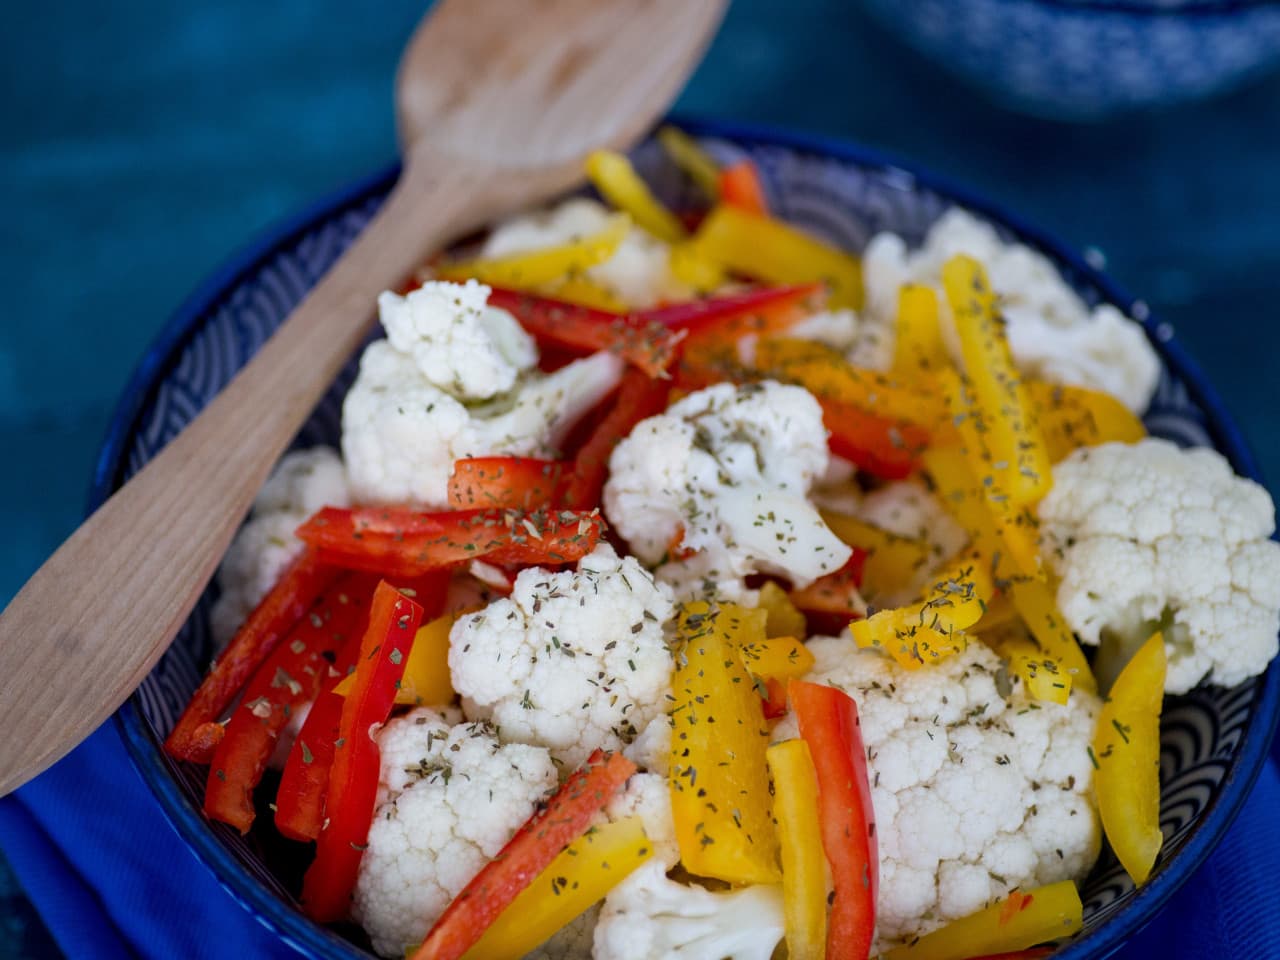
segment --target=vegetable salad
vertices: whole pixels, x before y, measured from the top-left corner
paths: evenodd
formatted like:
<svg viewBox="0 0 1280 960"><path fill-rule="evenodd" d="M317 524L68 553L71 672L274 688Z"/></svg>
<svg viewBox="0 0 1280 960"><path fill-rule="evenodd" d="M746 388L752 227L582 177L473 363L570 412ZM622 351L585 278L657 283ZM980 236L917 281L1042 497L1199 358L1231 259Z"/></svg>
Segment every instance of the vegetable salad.
<svg viewBox="0 0 1280 960"><path fill-rule="evenodd" d="M1140 326L1109 305L1088 309L1047 260L958 209L943 216L917 251L887 233L854 255L771 215L768 189L749 160L723 167L677 129L658 139L707 200L701 210L667 210L621 154L594 153L585 169L603 202L579 197L499 225L477 247L434 260L376 304L386 336L367 347L343 408L341 450L293 451L281 461L224 561L213 627L226 644L165 742L172 757L208 766L205 813L242 831L276 830L308 864L297 896L314 921L358 924L378 955L423 958L963 958L1046 955L1082 927L1079 892L1105 840L1139 885L1159 862L1159 721L1164 695L1261 674L1278 650L1280 563L1271 498L1209 450L1186 451L1147 436L1140 418L1154 391L1160 364Z"/></svg>

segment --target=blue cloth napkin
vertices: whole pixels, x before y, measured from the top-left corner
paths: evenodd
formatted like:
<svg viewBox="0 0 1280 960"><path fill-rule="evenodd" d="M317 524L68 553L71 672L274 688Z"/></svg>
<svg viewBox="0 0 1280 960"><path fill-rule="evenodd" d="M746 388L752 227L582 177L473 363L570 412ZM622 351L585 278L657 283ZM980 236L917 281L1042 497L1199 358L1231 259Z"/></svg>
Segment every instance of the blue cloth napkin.
<svg viewBox="0 0 1280 960"><path fill-rule="evenodd" d="M113 724L108 723L65 759L11 797L0 800L0 845L66 955L82 960L254 957L260 960L297 957L233 900L175 834L129 761ZM1280 784L1278 746L1240 816L1221 845L1150 926L1115 955L1123 960L1160 957L1280 958L1280 903L1274 896L1276 863L1280 863Z"/></svg>

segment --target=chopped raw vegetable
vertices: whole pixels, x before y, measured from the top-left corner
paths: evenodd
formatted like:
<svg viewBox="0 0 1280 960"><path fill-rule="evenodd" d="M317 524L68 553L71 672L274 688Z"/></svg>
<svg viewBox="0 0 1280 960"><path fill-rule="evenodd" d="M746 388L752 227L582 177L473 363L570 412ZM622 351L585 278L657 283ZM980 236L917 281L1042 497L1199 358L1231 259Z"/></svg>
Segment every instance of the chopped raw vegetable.
<svg viewBox="0 0 1280 960"><path fill-rule="evenodd" d="M682 240L686 236L683 224L659 202L636 172L625 155L611 151L597 150L587 156L585 167L588 178L605 199L627 215L640 227L661 240L672 243Z"/></svg>
<svg viewBox="0 0 1280 960"><path fill-rule="evenodd" d="M551 506L556 500L565 464L561 462L514 456L494 456L455 460L448 488L448 507L457 510L503 508L530 511Z"/></svg>
<svg viewBox="0 0 1280 960"><path fill-rule="evenodd" d="M788 960L821 960L825 957L827 918L827 865L823 847L816 775L808 744L803 740L788 740L771 746L766 754L774 785L774 813L779 835Z"/></svg>
<svg viewBox="0 0 1280 960"><path fill-rule="evenodd" d="M759 173L754 163L749 160L743 160L721 170L719 184L721 201L727 205L757 216L766 217L769 213L768 204Z"/></svg>
<svg viewBox="0 0 1280 960"><path fill-rule="evenodd" d="M657 139L674 163L702 189L709 200L714 202L719 197L719 168L715 161L687 134L675 127L665 126L658 130Z"/></svg>

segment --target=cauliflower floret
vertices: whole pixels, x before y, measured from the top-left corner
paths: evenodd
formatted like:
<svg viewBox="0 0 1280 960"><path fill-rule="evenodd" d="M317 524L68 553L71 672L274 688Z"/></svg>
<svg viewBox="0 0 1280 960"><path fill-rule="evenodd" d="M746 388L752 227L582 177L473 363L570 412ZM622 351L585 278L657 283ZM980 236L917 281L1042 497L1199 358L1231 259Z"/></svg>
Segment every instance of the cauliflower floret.
<svg viewBox="0 0 1280 960"><path fill-rule="evenodd" d="M256 496L249 521L240 529L223 559L218 574L221 593L211 612L211 627L216 648L222 649L257 604L275 584L283 572L302 553L303 543L293 535L297 527L309 516L325 506L346 507L350 502L346 472L336 452L326 446L286 453Z"/></svg>
<svg viewBox="0 0 1280 960"><path fill-rule="evenodd" d="M558 782L557 770L547 751L538 747L500 743L493 729L485 724L460 723L457 710L419 708L388 723L376 737L382 754L377 804L354 891L352 916L369 934L376 952L388 957L402 958L406 946L419 943L452 899L505 844Z"/></svg>
<svg viewBox="0 0 1280 960"><path fill-rule="evenodd" d="M884 233L873 238L863 255L866 304L862 317L861 364L883 369L891 362L899 289L904 282L926 284L938 288L942 318L951 316L941 289L941 266L952 256L963 253L982 261L998 294L1015 363L1024 374L1050 381L1106 391L1138 414L1147 408L1161 372L1158 357L1140 326L1106 303L1090 310L1047 258L1027 246L1002 241L992 226L955 207L932 225L922 249L909 253L900 237ZM957 359L960 354L951 323L943 322L942 331Z"/></svg>
<svg viewBox="0 0 1280 960"><path fill-rule="evenodd" d="M343 404L342 447L350 477L352 497L359 502L415 502L430 507L447 503L448 480L455 461L463 457L502 454L554 457L566 430L618 384L624 361L606 351L575 361L548 376L533 372L520 379L511 391L484 403L467 405L427 379L413 356L397 349L389 339L370 343L362 355L359 373ZM458 352L440 352L465 366L466 358ZM458 371L460 381L469 382L471 376Z"/></svg>
<svg viewBox="0 0 1280 960"><path fill-rule="evenodd" d="M753 385L720 384L686 396L662 414L643 421L614 450L604 494L605 514L636 555L647 564L661 564L677 537L681 549L697 552L691 561L669 563L658 570L658 577L679 586L680 597L697 596L700 584L709 583L723 600L750 572L776 572L802 587L845 564L851 552L827 527L805 495L829 461L820 406L808 391L768 381Z"/></svg>
<svg viewBox="0 0 1280 960"><path fill-rule="evenodd" d="M624 789L609 802L605 812L611 822L631 816L640 816L647 837L653 847L653 858L664 865L664 869L671 869L679 860L678 842L676 838L669 784L666 774L636 773L629 779Z"/></svg>
<svg viewBox="0 0 1280 960"><path fill-rule="evenodd" d="M577 571L551 572L536 567L520 572L511 595L457 621L451 630L449 662L452 679L468 717L490 719L500 728L504 739L547 747L558 762L576 768L597 748L621 749L664 710L673 664L663 630L674 611L669 593L632 557L621 559L606 545L581 560Z"/></svg>
<svg viewBox="0 0 1280 960"><path fill-rule="evenodd" d="M695 293L670 272L670 247L641 229L632 227L610 259L585 270L585 278L610 290L629 307L640 309L651 307L661 302L671 302L689 299ZM494 230L486 240L481 254L486 257L497 257L565 243L601 231L613 213L596 201L580 197L567 200L550 210L509 220Z"/></svg>
<svg viewBox="0 0 1280 960"><path fill-rule="evenodd" d="M696 960L769 960L784 932L782 894L779 886L758 885L716 894L697 886L685 885L666 878L664 864L654 859L642 865L608 895L595 928L593 957L597 960L651 960L658 957Z"/></svg>
<svg viewBox="0 0 1280 960"><path fill-rule="evenodd" d="M1119 663L1158 626L1163 628L1168 658L1165 690L1182 694L1207 677L1212 683L1230 687L1262 672L1277 652L1277 632L1280 627L1280 545L1268 539L1275 529L1273 502L1265 489L1253 481L1235 476L1225 458L1209 448L1182 450L1167 441L1149 438L1132 445L1114 443L1078 450L1054 467L1054 487L1039 507L1044 557L1061 579L1057 600L1064 617L1083 642L1118 646L1109 662Z"/></svg>
<svg viewBox="0 0 1280 960"><path fill-rule="evenodd" d="M403 296L390 291L380 294L378 301L380 319L392 348L411 357L423 375L430 383L461 401L488 399L513 388L520 374L535 366L539 356L534 340L507 311L486 305L491 289L472 280L464 284L429 282Z"/></svg>
<svg viewBox="0 0 1280 960"><path fill-rule="evenodd" d="M990 649L975 641L963 652L922 670L907 670L874 650L859 650L849 635L809 641L817 662L806 679L842 688L856 700L868 759L879 844L880 886L877 908L877 950L886 950L907 937L923 934L995 902L1014 889L1085 877L1096 859L1100 843L1099 821L1091 799L1093 767L1088 755L1100 705L1097 697L1075 688L1067 705L1030 702L1017 687L1009 696L1001 695L1002 662ZM774 731L775 740L797 735L794 718L788 715Z"/></svg>

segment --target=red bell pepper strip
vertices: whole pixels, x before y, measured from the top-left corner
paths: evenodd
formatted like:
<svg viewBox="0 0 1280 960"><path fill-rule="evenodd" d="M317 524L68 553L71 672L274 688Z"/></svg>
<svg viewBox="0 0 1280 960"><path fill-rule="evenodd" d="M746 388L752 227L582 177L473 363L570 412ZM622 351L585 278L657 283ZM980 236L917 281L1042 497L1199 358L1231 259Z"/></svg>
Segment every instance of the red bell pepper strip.
<svg viewBox="0 0 1280 960"><path fill-rule="evenodd" d="M764 216L768 215L768 205L757 167L749 160L743 160L721 170L719 176L719 189L721 202L749 213Z"/></svg>
<svg viewBox="0 0 1280 960"><path fill-rule="evenodd" d="M823 576L804 588L791 591L789 597L794 607L806 613L830 614L843 617L845 622L865 616L867 607L859 591L862 580L863 567L867 556L866 552L855 548L844 566L830 574Z"/></svg>
<svg viewBox="0 0 1280 960"><path fill-rule="evenodd" d="M918 468L917 457L930 441L929 432L918 425L896 421L873 414L854 406L820 398L824 424L829 433L829 445L831 452L852 462L861 469L876 476L889 480L905 478Z"/></svg>
<svg viewBox="0 0 1280 960"><path fill-rule="evenodd" d="M255 816L252 796L275 747L279 732L286 726L293 711L314 700L348 635L363 625L373 585L366 574L347 573L338 577L256 671L229 721L212 759L204 800L205 814L247 832Z"/></svg>
<svg viewBox="0 0 1280 960"><path fill-rule="evenodd" d="M389 576L415 576L431 570L458 566L480 558L496 565L575 562L593 550L606 527L600 513L566 510L526 511L493 509L424 512L405 507L370 507L354 509L326 507L305 522L296 534L318 551L319 557L346 568L371 570Z"/></svg>
<svg viewBox="0 0 1280 960"><path fill-rule="evenodd" d="M785 716L788 710L787 689L785 682L775 677L765 677L763 681L763 691L758 685L757 689L761 695L764 717L768 720L775 720Z"/></svg>
<svg viewBox="0 0 1280 960"><path fill-rule="evenodd" d="M508 311L541 343L585 353L607 350L617 353L631 364L653 377L660 377L671 363L683 334L637 314L621 314L500 288L493 288L488 304Z"/></svg>
<svg viewBox="0 0 1280 960"><path fill-rule="evenodd" d="M448 488L448 506L453 509L504 508L532 510L549 506L555 502L565 464L561 462L518 456L491 456L455 460Z"/></svg>
<svg viewBox="0 0 1280 960"><path fill-rule="evenodd" d="M346 916L375 807L380 768L380 752L373 738L374 727L387 722L416 632L422 618L423 608L384 581L375 590L367 628L357 658L354 684L343 705L325 803L325 821L317 840L316 857L305 874L301 902L309 917L320 922L333 922Z"/></svg>
<svg viewBox="0 0 1280 960"><path fill-rule="evenodd" d="M638 314L646 321L659 323L673 330L686 331L690 337L681 349L685 354L697 343L732 341L749 334L776 334L784 331L822 307L826 295L819 283L797 285L759 288L739 293L656 308Z"/></svg>
<svg viewBox="0 0 1280 960"><path fill-rule="evenodd" d="M788 685L788 696L798 720L800 733L810 748L818 781L821 831L834 889L828 925L827 957L831 960L866 960L875 931L875 906L878 887L878 851L866 764L866 754L860 731L856 704L847 694L828 686L791 679Z"/></svg>
<svg viewBox="0 0 1280 960"><path fill-rule="evenodd" d="M306 550L285 572L277 583L252 612L214 664L194 694L165 742L165 751L177 759L208 764L224 732L217 721L261 663L270 655L281 639L306 613L322 592L338 576L338 570L321 562L314 550Z"/></svg>
<svg viewBox="0 0 1280 960"><path fill-rule="evenodd" d="M543 807L536 812L496 856L463 889L441 915L419 948L411 956L412 960L457 960L468 950L521 891L543 871L560 852L589 828L592 821L637 768L620 754L596 751L584 766L573 773Z"/></svg>
<svg viewBox="0 0 1280 960"><path fill-rule="evenodd" d="M601 493L607 474L609 459L618 442L629 434L640 421L659 414L665 409L669 388L668 381L651 379L634 370L628 370L624 375L611 407L597 422L595 427L575 455L570 477L561 498L565 507L578 510L590 510L600 506Z"/></svg>

